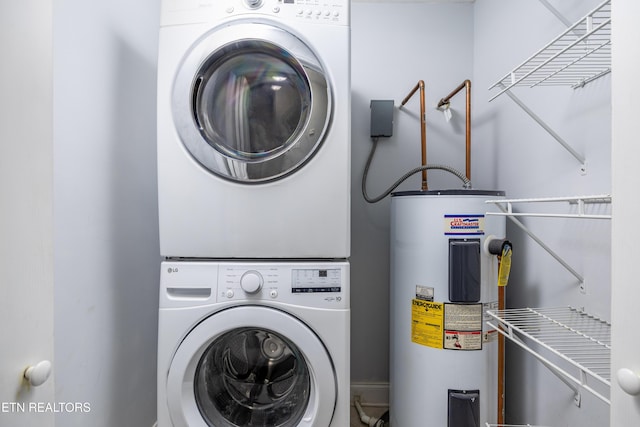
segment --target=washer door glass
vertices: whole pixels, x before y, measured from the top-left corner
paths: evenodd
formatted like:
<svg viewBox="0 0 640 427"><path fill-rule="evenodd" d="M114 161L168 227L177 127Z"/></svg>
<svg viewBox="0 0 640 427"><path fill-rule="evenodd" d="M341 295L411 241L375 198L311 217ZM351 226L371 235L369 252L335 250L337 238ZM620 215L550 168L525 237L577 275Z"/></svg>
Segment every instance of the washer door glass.
<svg viewBox="0 0 640 427"><path fill-rule="evenodd" d="M287 339L272 331L265 329L245 328L228 332L212 342L202 356L195 373L194 389L196 402L202 416L210 426L222 427L233 426L297 426L307 407L310 394L310 378L309 369L299 349Z"/></svg>
<svg viewBox="0 0 640 427"><path fill-rule="evenodd" d="M314 427L330 425L335 410L337 383L334 367L326 348L317 335L296 317L276 309L262 306L235 306L211 315L198 323L181 341L173 356L167 373L166 400L172 424L177 427L253 427Z"/></svg>
<svg viewBox="0 0 640 427"><path fill-rule="evenodd" d="M328 126L331 106L329 84L318 59L302 41L290 33L266 24L251 23L234 25L213 30L188 53L177 75L173 95L173 115L177 130L183 143L192 156L204 167L218 176L242 183L257 183L270 181L286 176L305 164L319 148Z"/></svg>

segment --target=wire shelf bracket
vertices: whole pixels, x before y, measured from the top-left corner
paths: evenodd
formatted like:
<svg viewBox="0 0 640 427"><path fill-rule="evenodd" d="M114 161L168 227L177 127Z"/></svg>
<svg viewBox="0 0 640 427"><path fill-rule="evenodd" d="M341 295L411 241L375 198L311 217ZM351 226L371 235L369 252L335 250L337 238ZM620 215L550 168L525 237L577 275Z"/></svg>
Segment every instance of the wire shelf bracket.
<svg viewBox="0 0 640 427"><path fill-rule="evenodd" d="M486 324L535 357L556 374L561 376L578 387L589 392L609 405L610 399L591 385L589 380L594 381L609 390L611 383L610 373L611 357L611 324L591 315L582 310L570 307L558 308L530 308L499 310L490 310L486 312L491 318ZM570 368L564 369L552 361L550 355L567 364ZM570 373L568 369L575 371Z"/></svg>
<svg viewBox="0 0 640 427"><path fill-rule="evenodd" d="M516 86L525 86L534 87L540 85L582 87L586 84L611 72L611 0L606 0L537 52L504 76L488 89L499 87L502 89L489 100L491 101ZM554 9L549 9L557 15Z"/></svg>
<svg viewBox="0 0 640 427"><path fill-rule="evenodd" d="M572 25L554 8L545 0L539 0L545 6L569 28L537 52L493 84L489 89L499 88L498 92L489 99L489 103L503 94L507 94L510 98L572 155L580 164L580 173L584 176L587 172L587 163L584 157L579 153L518 98L510 89L519 86L569 86L579 88L611 72L611 0L606 0L577 22Z"/></svg>
<svg viewBox="0 0 640 427"><path fill-rule="evenodd" d="M611 204L611 197L608 193L600 195L579 196L559 197L537 198L507 199L488 200L486 203L491 203L506 207L505 211L501 212L487 212L486 215L513 216L547 217L554 218L572 218L595 219L611 219L611 214L590 214L586 212L585 206L589 204ZM573 213L569 212L565 213L526 213L513 211L513 205L519 203L547 203L549 202L566 202L577 205L577 212Z"/></svg>
<svg viewBox="0 0 640 427"><path fill-rule="evenodd" d="M580 173L585 176L587 172L587 163L585 157L579 153L556 132L543 120L513 93L509 90L505 90L504 93L506 93L514 102L519 107L537 123L568 152L580 163ZM498 83L500 87L505 87L502 83Z"/></svg>
<svg viewBox="0 0 640 427"><path fill-rule="evenodd" d="M557 261L571 274L578 280L578 284L581 292L586 293L585 278L546 244L525 225L517 218L523 216L546 217L582 218L595 219L611 219L611 215L593 215L585 213L585 205L590 204L611 203L611 196L607 194L603 195L538 198L506 199L487 200L485 203L490 204L495 204L501 212L486 212L487 216L496 215L500 215L505 216L509 219L539 245ZM539 203L542 202L567 202L570 204L577 204L578 213L572 213L552 214L548 213L517 213L513 211L513 204L520 203Z"/></svg>

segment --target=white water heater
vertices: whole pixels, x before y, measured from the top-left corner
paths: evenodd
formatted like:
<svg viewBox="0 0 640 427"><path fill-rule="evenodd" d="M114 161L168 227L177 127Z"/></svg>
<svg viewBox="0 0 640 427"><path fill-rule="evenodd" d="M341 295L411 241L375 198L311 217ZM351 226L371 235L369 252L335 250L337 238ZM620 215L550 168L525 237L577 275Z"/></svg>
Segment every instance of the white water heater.
<svg viewBox="0 0 640 427"><path fill-rule="evenodd" d="M485 243L493 237L505 238L505 217L484 214L498 209L485 200L504 198L504 192L472 190L395 192L391 199L390 380L390 426L395 427L477 427L497 421L497 333L486 326L486 310L498 308L498 260L485 249Z"/></svg>

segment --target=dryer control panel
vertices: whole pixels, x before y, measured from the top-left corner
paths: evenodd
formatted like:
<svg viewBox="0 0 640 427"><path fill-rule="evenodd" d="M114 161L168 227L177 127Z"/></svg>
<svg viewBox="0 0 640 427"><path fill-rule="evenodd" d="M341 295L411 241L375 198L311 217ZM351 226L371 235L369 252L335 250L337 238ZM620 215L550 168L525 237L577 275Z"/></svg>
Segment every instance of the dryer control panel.
<svg viewBox="0 0 640 427"><path fill-rule="evenodd" d="M227 0L229 5L225 8L225 13L231 15L245 13L248 11L271 15L275 17L294 18L311 23L348 24L349 12L349 0L235 0ZM243 4L241 8L236 5L238 1Z"/></svg>
<svg viewBox="0 0 640 427"><path fill-rule="evenodd" d="M277 0L283 4L283 9L287 9L293 6L292 10L295 11L295 16L299 19L306 20L310 22L348 23L349 5L349 1L304 0Z"/></svg>
<svg viewBox="0 0 640 427"><path fill-rule="evenodd" d="M294 19L299 21L317 24L349 25L350 19L350 0L163 0L161 10L161 25L169 25L217 21L229 17L247 15L261 15L284 19Z"/></svg>

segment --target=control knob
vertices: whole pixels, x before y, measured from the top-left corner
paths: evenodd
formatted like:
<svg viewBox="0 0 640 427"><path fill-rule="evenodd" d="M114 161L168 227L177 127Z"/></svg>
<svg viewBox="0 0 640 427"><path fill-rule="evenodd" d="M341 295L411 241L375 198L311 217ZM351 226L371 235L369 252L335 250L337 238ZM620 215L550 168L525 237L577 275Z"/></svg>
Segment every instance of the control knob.
<svg viewBox="0 0 640 427"><path fill-rule="evenodd" d="M240 286L245 293L254 294L260 291L262 287L263 283L263 279L260 273L252 270L244 273L240 279Z"/></svg>
<svg viewBox="0 0 640 427"><path fill-rule="evenodd" d="M254 9L258 8L262 6L262 1L264 0L245 0L246 5L250 8Z"/></svg>

